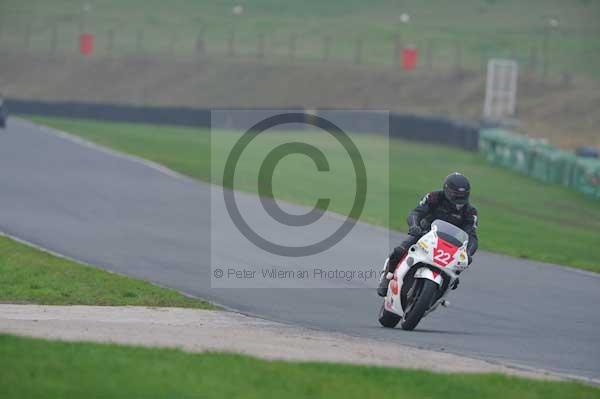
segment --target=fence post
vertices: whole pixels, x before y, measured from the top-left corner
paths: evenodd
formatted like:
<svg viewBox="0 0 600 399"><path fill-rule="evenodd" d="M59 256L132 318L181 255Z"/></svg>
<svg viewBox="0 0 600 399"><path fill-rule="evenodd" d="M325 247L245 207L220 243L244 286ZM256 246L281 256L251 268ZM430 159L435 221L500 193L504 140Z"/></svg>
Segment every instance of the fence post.
<svg viewBox="0 0 600 399"><path fill-rule="evenodd" d="M141 29L139 29L136 34L136 53L142 53L143 51L144 31Z"/></svg>
<svg viewBox="0 0 600 399"><path fill-rule="evenodd" d="M231 56L235 56L235 32L236 31L232 30L229 35L228 40L228 55Z"/></svg>
<svg viewBox="0 0 600 399"><path fill-rule="evenodd" d="M485 77L486 74L487 76L487 72L488 64L490 56L489 49L485 47L482 47L481 54L481 70Z"/></svg>
<svg viewBox="0 0 600 399"><path fill-rule="evenodd" d="M572 85L572 74L567 71L563 71L561 74L561 86L564 88L570 88Z"/></svg>
<svg viewBox="0 0 600 399"><path fill-rule="evenodd" d="M362 60L363 42L363 41L360 37L356 39L355 46L354 63L358 65L361 64Z"/></svg>
<svg viewBox="0 0 600 399"><path fill-rule="evenodd" d="M26 28L24 40L24 47L27 51L28 50L30 49L31 41L31 37L32 29L31 22L29 22L26 26Z"/></svg>
<svg viewBox="0 0 600 399"><path fill-rule="evenodd" d="M112 57L114 49L114 42L115 34L113 29L109 29L107 33L107 56Z"/></svg>
<svg viewBox="0 0 600 399"><path fill-rule="evenodd" d="M463 54L462 47L458 41L455 45L455 58L456 56L455 63L456 61L455 67L457 72L462 72L463 64Z"/></svg>
<svg viewBox="0 0 600 399"><path fill-rule="evenodd" d="M323 63L328 61L330 57L331 37L332 36L325 36L323 39L323 55L322 59Z"/></svg>
<svg viewBox="0 0 600 399"><path fill-rule="evenodd" d="M169 54L172 56L176 55L175 54L175 50L177 39L177 32L175 31L174 30L171 34L171 36L169 44Z"/></svg>
<svg viewBox="0 0 600 399"><path fill-rule="evenodd" d="M396 34L394 38L394 50L393 57L394 57L393 61L393 65L397 65L395 66L401 65L401 60L400 58L402 50L402 46L400 34Z"/></svg>
<svg viewBox="0 0 600 399"><path fill-rule="evenodd" d="M205 42L203 32L201 32L197 35L195 47L196 55L200 57L201 56L205 55L206 49Z"/></svg>
<svg viewBox="0 0 600 399"><path fill-rule="evenodd" d="M50 46L50 56L54 56L56 52L58 43L58 28L57 24L53 24L52 28Z"/></svg>
<svg viewBox="0 0 600 399"><path fill-rule="evenodd" d="M290 37L289 48L289 57L292 61L293 60L295 59L296 51L296 45L297 37L296 33L291 33Z"/></svg>
<svg viewBox="0 0 600 399"><path fill-rule="evenodd" d="M534 75L537 69L538 59L538 55L537 48L534 44L530 49L529 57L528 62L527 68L528 74L533 75Z"/></svg>
<svg viewBox="0 0 600 399"><path fill-rule="evenodd" d="M433 68L432 53L433 49L432 51L433 44L431 39L428 39L426 43L425 54L425 61L426 67L428 70L432 70Z"/></svg>
<svg viewBox="0 0 600 399"><path fill-rule="evenodd" d="M542 68L542 82L544 83L546 82L547 74L548 57L549 37L550 32L549 27L545 26L544 29L544 33L542 50L543 54L542 55L543 59Z"/></svg>
<svg viewBox="0 0 600 399"><path fill-rule="evenodd" d="M3 18L1 11L0 14L0 42L1 44L4 38L4 16Z"/></svg>
<svg viewBox="0 0 600 399"><path fill-rule="evenodd" d="M79 31L79 35L81 35L85 33L86 19L86 12L83 7L81 7L79 17L79 25L78 27Z"/></svg>
<svg viewBox="0 0 600 399"><path fill-rule="evenodd" d="M261 32L258 36L257 43L257 58L261 59L264 58L265 54L265 34Z"/></svg>

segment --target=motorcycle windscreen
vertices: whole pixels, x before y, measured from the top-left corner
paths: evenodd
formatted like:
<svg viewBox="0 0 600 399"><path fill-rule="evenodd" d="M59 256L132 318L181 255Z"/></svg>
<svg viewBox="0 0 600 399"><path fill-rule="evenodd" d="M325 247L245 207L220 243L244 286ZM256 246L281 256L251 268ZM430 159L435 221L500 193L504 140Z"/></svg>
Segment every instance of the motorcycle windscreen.
<svg viewBox="0 0 600 399"><path fill-rule="evenodd" d="M457 247L461 246L468 241L468 234L461 229L456 226L442 220L436 219L432 224L432 229L435 225L437 236L443 240Z"/></svg>

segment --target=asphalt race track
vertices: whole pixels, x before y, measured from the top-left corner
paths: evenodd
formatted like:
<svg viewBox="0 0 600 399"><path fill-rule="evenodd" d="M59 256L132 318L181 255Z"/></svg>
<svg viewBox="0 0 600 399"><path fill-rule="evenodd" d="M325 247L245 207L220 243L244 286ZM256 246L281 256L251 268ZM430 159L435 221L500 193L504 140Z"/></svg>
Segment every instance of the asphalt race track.
<svg viewBox="0 0 600 399"><path fill-rule="evenodd" d="M210 288L211 260L220 264L269 264L273 261L262 251L230 237L227 227L210 226L211 208L209 204L210 192L219 188L176 175L156 167L70 140L22 120L10 118L7 130L0 132L0 231L70 257L112 270L145 279L211 300L237 310L269 319L375 338L404 344L600 380L600 275L483 252L477 255L475 265L461 278L461 286L451 297L452 307L438 311L425 318L414 332L384 329L376 322L380 300L371 287L353 282L330 288L292 289L270 288L220 289ZM389 244L384 229L358 223L350 234L355 245L347 245L328 255L339 262L379 265ZM245 208L261 205L253 195L240 195ZM339 216L326 214L323 223L339 223ZM395 234L392 241L399 241L403 236ZM564 239L558 231L556 239Z"/></svg>

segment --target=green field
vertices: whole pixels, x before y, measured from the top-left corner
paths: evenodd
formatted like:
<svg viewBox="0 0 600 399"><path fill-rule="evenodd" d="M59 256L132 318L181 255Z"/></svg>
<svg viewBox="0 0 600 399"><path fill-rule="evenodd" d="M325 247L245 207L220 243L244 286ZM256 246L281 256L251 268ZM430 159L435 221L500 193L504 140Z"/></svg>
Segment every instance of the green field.
<svg viewBox="0 0 600 399"><path fill-rule="evenodd" d="M600 389L575 383L537 381L492 374L479 375L467 374L439 374L423 371L412 371L400 369L319 363L290 363L278 361L266 361L239 355L211 353L207 354L190 354L171 349L154 349L101 344L56 342L0 335L0 395L3 399L84 397L95 398L329 398L376 398L389 396L392 391L395 398L430 398L434 397L457 398L600 398Z"/></svg>
<svg viewBox="0 0 600 399"><path fill-rule="evenodd" d="M488 165L480 155L439 146L396 140L388 144L382 137L358 134L352 136L365 160L368 172L368 186L367 203L362 216L363 220L405 232L405 216L418 202L425 193L439 188L444 177L451 171L463 171L473 182L472 200L479 210L480 220L480 247L487 250L600 272L600 246L600 203L560 186L545 184L514 173ZM210 144L208 132L190 128L156 126L32 117L34 121L70 132L104 145L156 161L184 174L206 181L220 182L225 159L231 147L241 133L221 131L214 135ZM313 206L317 197L333 198L329 208L342 214L348 213L354 192L352 168L343 150L318 133L305 133L297 137L325 148L332 169L330 173L317 173L311 160L301 155L287 157L279 163L273 181L275 197ZM257 171L266 151L283 142L290 141L290 133L278 134L267 134L257 146L249 146L237 169L235 189L257 192ZM390 157L389 180L386 161L389 150ZM213 148L212 158L209 143Z"/></svg>
<svg viewBox="0 0 600 399"><path fill-rule="evenodd" d="M450 2L427 0L320 1L264 0L251 1L132 0L77 1L67 0L4 0L0 5L2 33L0 46L25 48L42 52L75 51L79 32L87 31L95 34L98 55L144 53L189 56L194 55L196 38L202 33L207 54L229 54L229 39L234 32L234 51L236 55L256 56L262 36L265 57L290 58L293 39L294 57L317 60L324 58L327 38L330 42L329 59L354 63L357 54L357 42L362 42L361 63L391 64L396 61L395 42L419 46L424 64L442 67L454 66L460 61L466 68L481 68L483 58L514 56L530 68L541 69L545 57L550 71L580 73L597 77L600 69L600 2L589 0L562 1L558 0L458 0ZM236 4L244 5L244 13L235 16L232 11ZM400 17L404 12L412 17L408 23L402 23ZM109 31L114 32L112 47L109 43Z"/></svg>
<svg viewBox="0 0 600 399"><path fill-rule="evenodd" d="M119 275L52 255L14 241L4 236L0 236L0 303L31 303L45 305L106 305L115 306L122 305L168 307L182 307L208 309L215 309L215 307L204 301L184 296L174 290L161 288L146 282Z"/></svg>

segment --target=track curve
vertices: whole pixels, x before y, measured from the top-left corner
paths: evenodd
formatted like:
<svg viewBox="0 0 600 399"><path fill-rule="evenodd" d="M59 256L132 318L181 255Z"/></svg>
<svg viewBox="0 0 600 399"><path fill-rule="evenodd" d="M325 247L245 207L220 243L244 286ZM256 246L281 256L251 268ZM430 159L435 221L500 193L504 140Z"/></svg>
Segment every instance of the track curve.
<svg viewBox="0 0 600 399"><path fill-rule="evenodd" d="M213 186L177 175L157 165L123 156L75 141L25 121L10 117L7 131L0 131L0 231L64 255L111 270L152 281L209 299L240 311L270 319L436 350L600 380L600 313L595 306L600 303L600 275L484 252L478 254L477 263L461 281L461 288L452 295L453 306L424 319L415 332L383 329L377 323L378 298L372 289L351 285L344 289L213 289L209 287L211 267L206 260L211 247L206 233L210 215L206 208ZM361 244L342 253L349 261L381 259L381 241L388 233L359 222L355 228ZM226 240L212 255L224 262L234 262L240 259ZM263 253L243 253L244 260L259 263L265 261ZM244 201L259 203L254 196L243 194ZM401 240L402 235L393 233L394 242Z"/></svg>

